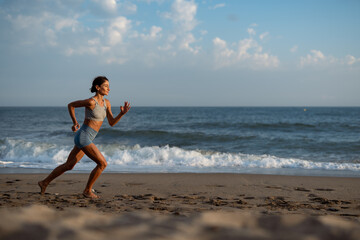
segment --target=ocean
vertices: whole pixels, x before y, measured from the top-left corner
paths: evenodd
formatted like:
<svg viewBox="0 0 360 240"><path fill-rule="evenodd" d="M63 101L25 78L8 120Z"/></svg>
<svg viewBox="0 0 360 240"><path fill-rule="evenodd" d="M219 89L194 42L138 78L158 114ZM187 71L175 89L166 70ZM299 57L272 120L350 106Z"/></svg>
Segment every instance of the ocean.
<svg viewBox="0 0 360 240"><path fill-rule="evenodd" d="M110 127L106 120L94 142L109 162L105 172L169 172L173 173L184 172L211 173L215 172L265 174L340 176L360 177L360 107L354 107L261 107L133 107L116 126ZM74 145L73 140L74 134L71 130L72 123L66 107L0 107L1 127L0 143L0 172L14 171L19 172L26 170L33 171L50 170L64 162ZM85 156L75 167L74 171L89 171L95 167L95 163ZM80 124L84 118L84 109L76 109L76 115ZM112 112L117 115L120 111L119 107L113 107Z"/></svg>

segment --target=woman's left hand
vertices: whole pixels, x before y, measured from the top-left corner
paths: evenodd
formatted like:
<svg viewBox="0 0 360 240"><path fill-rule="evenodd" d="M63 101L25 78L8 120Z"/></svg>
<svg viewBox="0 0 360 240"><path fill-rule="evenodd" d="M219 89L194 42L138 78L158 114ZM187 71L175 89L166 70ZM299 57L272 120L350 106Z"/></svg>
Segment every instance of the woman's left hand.
<svg viewBox="0 0 360 240"><path fill-rule="evenodd" d="M124 104L125 105L120 107L121 113L123 115L124 115L129 111L131 107L130 108L130 103L126 101Z"/></svg>
<svg viewBox="0 0 360 240"><path fill-rule="evenodd" d="M76 122L72 127L72 131L75 132L79 129L80 129L80 127L79 123Z"/></svg>

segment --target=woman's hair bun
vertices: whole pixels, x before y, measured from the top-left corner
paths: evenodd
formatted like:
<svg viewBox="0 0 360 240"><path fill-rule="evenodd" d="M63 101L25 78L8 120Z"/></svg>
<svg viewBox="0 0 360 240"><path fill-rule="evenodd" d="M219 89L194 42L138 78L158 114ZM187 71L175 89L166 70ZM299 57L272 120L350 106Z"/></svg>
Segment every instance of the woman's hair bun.
<svg viewBox="0 0 360 240"><path fill-rule="evenodd" d="M104 76L99 76L95 78L92 83L92 88L91 86L90 90L92 93L97 92L96 86L101 86L101 84L102 84L106 81L110 81Z"/></svg>

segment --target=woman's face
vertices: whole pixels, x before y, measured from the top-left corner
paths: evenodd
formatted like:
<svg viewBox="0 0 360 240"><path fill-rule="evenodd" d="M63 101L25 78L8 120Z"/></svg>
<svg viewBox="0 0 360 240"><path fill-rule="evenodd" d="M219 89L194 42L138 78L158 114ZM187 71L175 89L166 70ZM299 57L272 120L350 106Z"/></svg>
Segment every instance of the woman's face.
<svg viewBox="0 0 360 240"><path fill-rule="evenodd" d="M100 86L97 86L97 90L99 94L104 95L108 95L110 90L109 83L109 81L107 81L103 82Z"/></svg>

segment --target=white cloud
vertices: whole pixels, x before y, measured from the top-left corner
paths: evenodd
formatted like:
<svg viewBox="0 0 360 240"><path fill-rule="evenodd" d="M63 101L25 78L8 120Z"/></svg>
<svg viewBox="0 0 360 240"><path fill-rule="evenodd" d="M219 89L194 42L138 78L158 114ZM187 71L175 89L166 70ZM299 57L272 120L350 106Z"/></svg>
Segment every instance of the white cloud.
<svg viewBox="0 0 360 240"><path fill-rule="evenodd" d="M249 34L250 35L256 35L256 31L252 28L248 28L247 31Z"/></svg>
<svg viewBox="0 0 360 240"><path fill-rule="evenodd" d="M191 47L190 44L195 42L196 40L192 34L190 33L189 33L184 37L183 37L181 42L180 45L180 49L184 49L189 51L193 53L193 54L197 54L199 52L200 48L201 47Z"/></svg>
<svg viewBox="0 0 360 240"><path fill-rule="evenodd" d="M18 14L20 15L15 15L7 14L6 18L12 25L15 32L21 36L21 38L19 38L20 44L31 45L35 44L37 45L41 45L58 46L58 41L59 35L63 34L63 30L69 29L70 27L73 33L80 29L78 19L77 21L78 16L76 15L72 18L65 17L49 12L43 12L35 16L27 15Z"/></svg>
<svg viewBox="0 0 360 240"><path fill-rule="evenodd" d="M245 59L250 57L250 53L249 55L248 50L257 46L257 42L250 38L246 39L244 39L239 42L238 49L238 54L237 54L239 59Z"/></svg>
<svg viewBox="0 0 360 240"><path fill-rule="evenodd" d="M262 40L269 35L269 32L265 32L265 33L260 34L259 39Z"/></svg>
<svg viewBox="0 0 360 240"><path fill-rule="evenodd" d="M186 31L184 32L192 31L195 27L197 25L197 21L195 17L197 10L197 6L193 0L188 1L184 0L175 0L173 4L172 5L172 10L170 13L166 13L165 16L166 17L170 19L176 24L177 24L181 31Z"/></svg>
<svg viewBox="0 0 360 240"><path fill-rule="evenodd" d="M148 2L146 3L151 4L153 2L155 2L159 4L163 3L165 0L140 0L138 1Z"/></svg>
<svg viewBox="0 0 360 240"><path fill-rule="evenodd" d="M218 38L213 39L214 50L215 64L215 68L221 68L227 66L235 66L246 68L250 68L256 70L270 68L277 68L280 63L277 57L263 52L263 48L252 38L248 38L240 40L238 44L234 44L235 46L235 50L228 47L226 41L221 39L217 37Z"/></svg>
<svg viewBox="0 0 360 240"><path fill-rule="evenodd" d="M169 19L173 22L174 26L174 35L177 37L172 41L168 40L166 44L158 49L164 50L169 49L167 50L173 49L173 44L177 45L179 50L184 50L196 54L199 52L200 48L199 46L192 46L190 45L198 41L194 36L192 32L198 23L195 17L197 12L197 6L194 0L188 0L190 1L182 0L175 0L171 7L171 11L162 15L166 18Z"/></svg>
<svg viewBox="0 0 360 240"><path fill-rule="evenodd" d="M360 58L355 58L355 57L351 55L347 55L345 58L344 63L348 65L352 65L358 62L360 62Z"/></svg>
<svg viewBox="0 0 360 240"><path fill-rule="evenodd" d="M321 59L325 59L325 58L324 54L320 51L316 50L311 50L311 52L313 55L313 60L317 61L317 60Z"/></svg>
<svg viewBox="0 0 360 240"><path fill-rule="evenodd" d="M297 44L296 46L295 44L290 50L290 52L294 53L297 52L298 48Z"/></svg>
<svg viewBox="0 0 360 240"><path fill-rule="evenodd" d="M83 45L85 46L79 46L75 48L71 47L68 47L64 52L65 55L69 57L75 55L95 55L99 54L99 50L98 46L89 46Z"/></svg>
<svg viewBox="0 0 360 240"><path fill-rule="evenodd" d="M305 56L300 58L300 67L314 66L321 67L325 67L335 65L351 66L359 62L360 62L360 58L357 58L351 55L348 55L342 58L337 58L329 55L329 56L324 55L321 51L317 50L311 50L310 53Z"/></svg>
<svg viewBox="0 0 360 240"><path fill-rule="evenodd" d="M150 36L151 38L155 38L159 36L159 34L162 30L162 28L157 26L152 26L150 32Z"/></svg>
<svg viewBox="0 0 360 240"><path fill-rule="evenodd" d="M131 14L135 14L137 11L137 5L134 4L130 2L126 2L122 4L121 3L121 8L124 9L125 13Z"/></svg>
<svg viewBox="0 0 360 240"><path fill-rule="evenodd" d="M97 60L102 63L121 64L127 61L143 61L141 55L147 55L149 62L151 57L164 60L176 55L181 51L194 55L200 52L201 48L199 42L202 41L195 36L208 33L204 31L193 32L198 23L196 18L197 10L197 5L194 0L176 0L172 2L167 16L173 24L173 29L164 29L159 26L152 26L139 32L142 23L137 19L131 20L121 14L137 12L137 6L130 1L92 0L89 4L90 9L84 10L81 6L75 14L69 7L69 3L59 2L63 5L60 11L55 3L44 3L45 8L37 8L36 12L26 12L29 16L23 12L9 11L8 13L4 11L0 14L12 24L8 26L12 31L12 35L17 37L17 44L26 48L30 45L38 47L52 47L56 52L67 56L82 55L97 56ZM136 22L141 23L136 26Z"/></svg>
<svg viewBox="0 0 360 240"><path fill-rule="evenodd" d="M221 49L226 49L227 45L226 41L223 40L217 37L218 38L213 39L213 43L215 47L217 47Z"/></svg>
<svg viewBox="0 0 360 240"><path fill-rule="evenodd" d="M90 4L90 8L95 15L99 15L103 17L105 16L108 17L115 17L121 15L131 14L135 14L137 11L137 5L133 3L129 0L130 1L124 0L126 1L114 0L91 0L92 4L91 6Z"/></svg>
<svg viewBox="0 0 360 240"><path fill-rule="evenodd" d="M117 2L116 0L91 0L96 4L100 7L100 8L106 12L111 13L111 14L116 12L118 7Z"/></svg>
<svg viewBox="0 0 360 240"><path fill-rule="evenodd" d="M100 44L100 39L98 38L94 38L96 39L92 39L88 40L88 45L93 46L95 46Z"/></svg>
<svg viewBox="0 0 360 240"><path fill-rule="evenodd" d="M253 56L253 63L257 66L254 68L258 69L267 68L275 68L279 67L280 62L277 56L270 55L267 53L255 53Z"/></svg>
<svg viewBox="0 0 360 240"><path fill-rule="evenodd" d="M84 35L78 36L77 41L71 43L71 45L65 48L64 53L66 56L81 55L93 55L98 57L97 59L101 62L109 64L122 64L129 59L127 54L128 52L127 47L129 46L126 40L136 33L135 31L131 31L132 29L131 21L124 17L120 16L107 21L105 26L99 28L93 29L92 33L88 32L88 33ZM96 34L96 37L90 38L86 40L90 33L92 35Z"/></svg>
<svg viewBox="0 0 360 240"><path fill-rule="evenodd" d="M7 19L12 23L16 31L17 30L25 30L31 27L35 28L42 25L44 19L45 21L44 16L33 17L35 16L25 16L21 14L14 16L9 14L8 16L7 14Z"/></svg>
<svg viewBox="0 0 360 240"><path fill-rule="evenodd" d="M71 28L73 32L75 32L78 26L78 21L76 19L66 18L59 18L55 23L55 27L56 31L59 31L66 28Z"/></svg>
<svg viewBox="0 0 360 240"><path fill-rule="evenodd" d="M177 36L174 34L170 34L167 38L167 43L163 46L158 47L158 49L164 51L168 51L173 49L173 45L172 47L173 42L177 39Z"/></svg>
<svg viewBox="0 0 360 240"><path fill-rule="evenodd" d="M217 37L218 38L213 39L213 43L215 52L215 60L216 64L215 68L221 68L225 66L231 65L235 60L235 51L227 48L227 44L226 41L223 40Z"/></svg>
<svg viewBox="0 0 360 240"><path fill-rule="evenodd" d="M64 52L66 56L79 55L101 55L101 54L109 51L110 49L110 47L106 46L102 46L101 39L99 38L95 38L87 40L87 44L82 44L79 46L70 47L66 48L65 52Z"/></svg>
<svg viewBox="0 0 360 240"><path fill-rule="evenodd" d="M111 21L110 25L108 28L108 40L110 45L115 45L121 43L122 43L123 39L125 35L131 27L131 20L129 20L125 17L117 17Z"/></svg>
<svg viewBox="0 0 360 240"><path fill-rule="evenodd" d="M300 66L303 67L308 65L312 65L325 64L329 61L328 60L321 51L317 50L311 50L309 55L308 53L306 57L301 57L300 60Z"/></svg>
<svg viewBox="0 0 360 240"><path fill-rule="evenodd" d="M162 28L157 26L152 26L150 30L150 33L148 34L141 34L141 37L145 40L154 40L161 37L161 34Z"/></svg>
<svg viewBox="0 0 360 240"><path fill-rule="evenodd" d="M221 4L217 4L213 6L212 6L208 8L213 10L219 8L225 7L225 3L219 3Z"/></svg>

